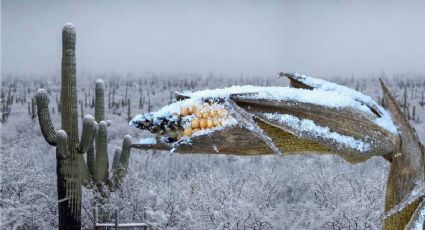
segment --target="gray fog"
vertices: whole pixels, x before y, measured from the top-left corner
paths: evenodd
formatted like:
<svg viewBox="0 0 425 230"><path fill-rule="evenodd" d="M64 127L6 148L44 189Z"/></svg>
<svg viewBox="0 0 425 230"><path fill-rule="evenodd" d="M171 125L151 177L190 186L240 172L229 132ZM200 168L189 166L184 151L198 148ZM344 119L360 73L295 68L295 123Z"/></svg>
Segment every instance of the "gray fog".
<svg viewBox="0 0 425 230"><path fill-rule="evenodd" d="M77 30L77 70L98 73L139 73L144 72L167 73L219 73L231 76L248 75L259 75L269 76L281 71L300 72L316 76L335 75L345 75L366 76L384 71L389 74L402 73L425 73L425 1L237 1L114 1L2 0L1 5L1 54L2 74L35 74L54 73L59 71L61 52L61 28L67 22L72 22Z"/></svg>

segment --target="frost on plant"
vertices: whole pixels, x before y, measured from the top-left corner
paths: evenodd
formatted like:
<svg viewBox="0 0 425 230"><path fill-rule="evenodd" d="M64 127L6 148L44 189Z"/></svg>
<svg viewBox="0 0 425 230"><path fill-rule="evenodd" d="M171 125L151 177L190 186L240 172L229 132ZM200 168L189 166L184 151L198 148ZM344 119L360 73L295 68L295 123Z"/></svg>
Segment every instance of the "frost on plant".
<svg viewBox="0 0 425 230"><path fill-rule="evenodd" d="M179 150L179 146L190 144L195 152L204 147L198 147L204 143L208 136L218 136L217 141L233 136L237 138L247 135L253 135L259 140L258 144L251 141L252 145L267 146L269 152L276 153L287 153L285 144L278 146L272 136L276 131L269 127L275 127L300 139L304 139L319 143L345 155L346 159L361 161L371 156L388 154L393 148L397 132L391 118L386 111L369 97L353 90L345 90L346 87L320 80L315 81L309 77L303 77L316 88L312 90L287 87L266 87L247 85L216 89L210 89L191 92L185 91L179 93L176 101L153 112L135 116L128 124L132 127L139 128L161 136L160 140L174 150ZM213 142L209 149L215 152L220 152L220 143ZM298 143L308 147L312 143ZM232 145L232 140L228 143L221 145ZM192 140L200 140L196 145ZM237 151L238 147L229 151ZM297 151L304 148L300 146Z"/></svg>
<svg viewBox="0 0 425 230"><path fill-rule="evenodd" d="M264 116L271 120L277 121L283 125L289 126L295 130L301 136L312 136L322 138L334 142L338 145L342 145L362 152L366 151L370 149L370 145L360 140L358 140L350 136L346 136L338 133L330 131L329 127L323 127L316 124L312 120L304 119L299 119L294 116L286 114L270 113L264 113Z"/></svg>

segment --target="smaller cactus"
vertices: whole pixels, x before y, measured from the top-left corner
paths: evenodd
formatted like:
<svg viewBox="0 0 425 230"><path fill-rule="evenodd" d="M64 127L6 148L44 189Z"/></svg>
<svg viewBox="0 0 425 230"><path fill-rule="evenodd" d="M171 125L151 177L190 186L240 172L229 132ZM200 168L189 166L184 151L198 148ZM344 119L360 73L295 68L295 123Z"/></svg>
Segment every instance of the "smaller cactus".
<svg viewBox="0 0 425 230"><path fill-rule="evenodd" d="M83 103L84 102L80 101L80 112L81 120L84 120L84 112Z"/></svg>
<svg viewBox="0 0 425 230"><path fill-rule="evenodd" d="M139 110L143 109L143 98L144 97L140 96L139 101L139 108L138 106Z"/></svg>
<svg viewBox="0 0 425 230"><path fill-rule="evenodd" d="M113 175L110 179L108 168L109 170L108 151L107 147L108 141L108 127L111 126L111 121L105 119L105 102L104 98L105 94L105 84L103 80L99 79L96 82L94 103L95 111L95 119L99 124L97 131L94 135L95 145L88 148L87 155L87 163L88 169L91 174L98 191L100 191L102 196L107 196L102 187L104 184L108 185L110 190L118 188L121 181L116 179L123 177L115 173L121 173L121 171L114 172L118 164L122 167L127 167L128 163L127 158L116 157L117 154L122 155L123 152L129 155L130 150L127 142L131 141L131 137L128 135L124 137L123 146L115 151L115 155L114 158L116 162L113 162Z"/></svg>
<svg viewBox="0 0 425 230"><path fill-rule="evenodd" d="M87 92L85 92L84 95L84 106L87 107L88 106L87 99Z"/></svg>
<svg viewBox="0 0 425 230"><path fill-rule="evenodd" d="M132 117L131 116L131 105L130 98L128 98L127 101L127 116L128 114L127 119L129 121L131 121Z"/></svg>
<svg viewBox="0 0 425 230"><path fill-rule="evenodd" d="M99 124L99 128L98 133L96 140L96 151L95 164L94 179L98 181L106 181L109 177L108 170L109 166L108 162L107 143L107 122L102 120Z"/></svg>
<svg viewBox="0 0 425 230"><path fill-rule="evenodd" d="M92 99L95 101L95 118L97 122L99 122L105 120L105 105L104 98L105 88L105 84L103 80L99 79L96 81L95 92L95 98Z"/></svg>
<svg viewBox="0 0 425 230"><path fill-rule="evenodd" d="M412 120L415 121L416 120L415 116L416 118L416 106L413 106L412 113Z"/></svg>
<svg viewBox="0 0 425 230"><path fill-rule="evenodd" d="M30 117L32 117L32 113L31 104L30 102L27 103L28 107L28 113Z"/></svg>
<svg viewBox="0 0 425 230"><path fill-rule="evenodd" d="M36 98L34 97L32 97L31 104L31 118L34 120L36 118L37 114L37 105Z"/></svg>
<svg viewBox="0 0 425 230"><path fill-rule="evenodd" d="M419 105L423 108L425 106L424 95L424 91L422 91L421 100L419 103Z"/></svg>
<svg viewBox="0 0 425 230"><path fill-rule="evenodd" d="M407 118L408 113L407 102L407 87L408 86L404 85L403 101L402 108L403 106L403 112Z"/></svg>
<svg viewBox="0 0 425 230"><path fill-rule="evenodd" d="M131 137L130 135L126 135L125 137L124 135L123 145L122 149L118 148L115 152L114 157L114 161L112 166L113 174L112 181L115 188L122 183L123 178L126 173L130 155Z"/></svg>

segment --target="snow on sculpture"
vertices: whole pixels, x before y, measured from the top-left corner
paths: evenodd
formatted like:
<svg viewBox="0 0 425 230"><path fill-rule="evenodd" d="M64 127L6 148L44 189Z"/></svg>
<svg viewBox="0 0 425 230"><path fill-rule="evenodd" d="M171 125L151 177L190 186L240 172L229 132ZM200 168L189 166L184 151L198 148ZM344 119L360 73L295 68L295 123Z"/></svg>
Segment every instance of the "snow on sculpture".
<svg viewBox="0 0 425 230"><path fill-rule="evenodd" d="M352 163L358 163L366 160L373 156L382 156L391 163L387 187L385 210L386 214L383 219L383 229L413 229L423 227L424 203L419 202L424 198L425 174L424 156L425 151L416 134L402 113L396 101L383 82L381 82L385 100L388 106L389 112L369 97L346 87L322 80L299 74L280 73L279 75L288 77L292 87L235 86L223 89L205 90L194 92L177 92L175 101L155 112L136 116L129 122L130 126L149 131L157 136L153 139L142 140L137 144L131 144L132 148L167 150L183 153L232 154L244 155L324 153L337 154Z"/></svg>
<svg viewBox="0 0 425 230"><path fill-rule="evenodd" d="M156 112L136 116L129 122L130 126L147 130L161 135L160 142L162 147L168 145L170 149L185 152L188 145L192 145L187 151L198 150L195 143L201 140L211 138L220 133L229 136L231 131L235 132L234 138L243 137L242 133L247 133L254 141L252 145L263 146L258 153L292 154L304 149L294 149L284 143L275 143L268 128L264 129L260 126L271 126L276 127L297 139L303 139L314 142L325 151L332 151L340 153L344 158L352 162L364 160L376 155L380 156L390 153L396 144L397 136L397 131L387 111L368 97L352 90L346 90L340 86L320 80L320 86L327 90L317 89L313 90L284 87L234 86L229 88L178 93L180 100L164 107ZM244 143L240 146L234 141L225 145L226 140L222 140L217 143L211 144L208 149L204 144L202 152L234 153L249 147ZM343 126L334 123L335 118L345 122ZM234 148L229 149L228 146L233 144Z"/></svg>

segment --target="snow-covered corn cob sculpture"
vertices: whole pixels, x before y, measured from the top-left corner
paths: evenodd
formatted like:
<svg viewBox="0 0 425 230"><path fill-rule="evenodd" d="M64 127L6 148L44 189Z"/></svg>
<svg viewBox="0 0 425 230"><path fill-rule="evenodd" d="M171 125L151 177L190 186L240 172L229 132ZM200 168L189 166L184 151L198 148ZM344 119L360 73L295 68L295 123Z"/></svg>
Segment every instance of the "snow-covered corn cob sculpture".
<svg viewBox="0 0 425 230"><path fill-rule="evenodd" d="M425 194L423 188L425 179L424 150L415 133L401 112L395 100L382 82L382 87L390 112L386 110L368 96L347 87L307 76L298 74L280 73L279 76L289 77L291 87L234 86L229 88L191 92L177 92L175 102L155 112L135 116L128 125L155 133L155 138L142 139L139 144L132 144L132 148L168 150L183 153L208 153L250 155L275 154L279 155L313 153L326 154L326 153L337 154L352 163L362 162L373 156L381 156L391 162L391 168L387 190L385 211L387 212L383 223L384 229L402 229L406 226L413 226L416 221L422 221L424 210L419 210L424 204L419 205Z"/></svg>
<svg viewBox="0 0 425 230"><path fill-rule="evenodd" d="M364 161L374 155L385 155L391 152L396 144L397 138L397 131L392 121L389 113L368 97L351 89L331 83L299 75L291 76L319 82L315 90L279 87L235 86L230 88L192 92L180 92L176 98L180 99L156 112L135 116L129 125L146 130L159 135L158 140L161 146L167 145L176 151L187 152L197 151L236 154L287 154L303 152L335 152L352 162ZM333 90L323 89L332 86Z"/></svg>

